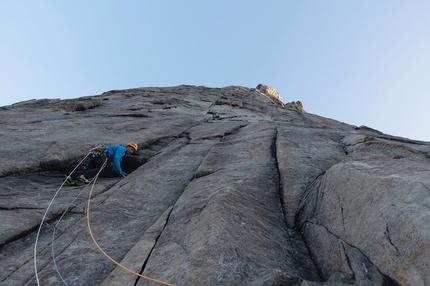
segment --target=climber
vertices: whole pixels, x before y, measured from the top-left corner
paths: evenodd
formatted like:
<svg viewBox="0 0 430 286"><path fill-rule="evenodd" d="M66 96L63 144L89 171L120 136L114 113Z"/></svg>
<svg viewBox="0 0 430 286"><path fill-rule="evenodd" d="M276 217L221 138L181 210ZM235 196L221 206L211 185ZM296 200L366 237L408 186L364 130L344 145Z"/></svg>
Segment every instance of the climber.
<svg viewBox="0 0 430 286"><path fill-rule="evenodd" d="M85 165L84 169L73 172L70 176L66 176L66 183L70 186L77 186L75 179L88 185L90 179L92 178L99 172L107 158L112 166L112 171L117 174L123 177L127 176L127 174L121 170L121 163L122 159L125 154L131 154L136 152L139 146L134 142L129 142L125 147L121 145L108 146L100 145L92 145L91 148L90 155L89 153L90 161Z"/></svg>

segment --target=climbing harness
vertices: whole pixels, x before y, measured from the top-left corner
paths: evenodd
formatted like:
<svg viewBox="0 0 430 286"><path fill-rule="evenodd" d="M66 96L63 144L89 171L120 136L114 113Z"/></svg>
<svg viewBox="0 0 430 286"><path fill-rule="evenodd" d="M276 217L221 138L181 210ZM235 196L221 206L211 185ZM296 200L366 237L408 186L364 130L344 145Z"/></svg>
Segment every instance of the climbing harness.
<svg viewBox="0 0 430 286"><path fill-rule="evenodd" d="M90 147L92 147L90 152L90 156L93 157L107 156L106 155L108 150L106 146L102 144L95 144Z"/></svg>
<svg viewBox="0 0 430 286"><path fill-rule="evenodd" d="M38 275L37 264L37 245L41 230L43 226L53 231L52 236L51 249L54 267L57 273L64 284L68 286L68 284L62 276L60 272L56 263L55 256L55 249L54 244L55 238L55 234L59 224L68 210L72 205L91 184L91 187L87 203L87 214L86 214L88 230L92 240L101 253L108 258L108 259L119 267L132 274L150 281L169 286L174 286L172 284L165 282L143 275L132 270L124 266L120 263L116 261L111 257L100 247L95 238L93 234L91 229L90 218L90 204L93 191L94 187L99 175L107 164L108 160L107 158L104 163L94 178L90 182L69 204L66 208L61 216L55 225L51 225L44 221L51 206L67 179L65 179L59 188L54 195L47 208L44 214L36 236L35 244L34 249L34 265L36 281L38 286L40 286ZM73 169L69 175L75 171L82 163L88 156L92 154L93 148L77 166Z"/></svg>

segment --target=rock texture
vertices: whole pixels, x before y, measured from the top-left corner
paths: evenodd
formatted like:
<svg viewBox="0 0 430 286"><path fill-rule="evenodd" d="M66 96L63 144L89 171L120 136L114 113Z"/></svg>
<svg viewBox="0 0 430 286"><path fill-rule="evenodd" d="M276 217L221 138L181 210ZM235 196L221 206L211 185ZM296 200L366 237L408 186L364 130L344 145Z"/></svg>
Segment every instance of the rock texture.
<svg viewBox="0 0 430 286"><path fill-rule="evenodd" d="M305 112L300 101L284 104L273 88L263 85L252 88L234 86L222 88L183 85L165 88L142 88L109 91L100 95L67 100L36 100L0 107L0 197L0 269L0 285L161 285L129 272L130 271L174 285L297 285L304 286L329 285L430 285L430 245L430 143L391 136L363 126L357 127ZM96 182L88 210L88 197L91 185L61 186L63 177L85 157L93 143L124 144L134 140L140 147L137 155L124 156L123 169L130 174L124 179L116 178L107 167ZM96 241L113 262L97 248L89 233L89 226ZM45 221L52 227L39 227L46 211Z"/></svg>

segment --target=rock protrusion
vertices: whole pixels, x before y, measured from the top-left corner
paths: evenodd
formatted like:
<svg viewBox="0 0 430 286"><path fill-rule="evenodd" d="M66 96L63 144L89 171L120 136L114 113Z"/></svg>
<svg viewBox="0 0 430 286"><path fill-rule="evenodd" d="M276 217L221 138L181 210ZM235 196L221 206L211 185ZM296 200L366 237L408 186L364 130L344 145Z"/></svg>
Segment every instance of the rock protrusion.
<svg viewBox="0 0 430 286"><path fill-rule="evenodd" d="M270 99L275 103L279 105L284 106L284 105L280 96L278 92L277 92L271 87L263 84L259 84L258 86L257 84L256 90L265 96Z"/></svg>
<svg viewBox="0 0 430 286"><path fill-rule="evenodd" d="M199 86L182 85L164 88L152 87L110 91L100 95L67 100L36 100L19 103L0 109L1 138L0 151L0 267L0 285L36 285L35 267L42 285L113 285L124 284L149 285L145 281L121 270L99 251L88 234L88 221L99 245L111 257L150 277L176 285L289 285L312 286L369 285L430 285L429 204L430 143L387 135L368 127L358 127L305 112L300 101L283 104L278 93L268 86L211 88ZM123 169L129 176L121 178L105 173L97 179L88 210L88 185L59 187L68 173L88 154L91 143L102 143L106 145L125 144L132 141L140 145L137 154L123 157ZM41 229L36 249L35 238L48 204L45 222L58 226L55 232L45 227Z"/></svg>

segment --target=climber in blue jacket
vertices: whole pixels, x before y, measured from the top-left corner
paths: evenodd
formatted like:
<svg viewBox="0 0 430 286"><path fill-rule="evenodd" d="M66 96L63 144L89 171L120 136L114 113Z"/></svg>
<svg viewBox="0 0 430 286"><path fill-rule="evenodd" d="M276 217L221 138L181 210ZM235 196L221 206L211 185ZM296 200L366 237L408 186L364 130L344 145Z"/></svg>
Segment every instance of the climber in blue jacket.
<svg viewBox="0 0 430 286"><path fill-rule="evenodd" d="M125 146L119 145L109 146L99 145L95 145L91 146L91 150L89 155L90 161L86 165L83 170L74 171L70 176L66 176L66 184L73 186L77 185L75 181L76 179L81 182L88 184L89 182L88 178L93 178L100 170L105 162L107 157L112 167L112 171L117 174L122 175L120 176L124 177L128 174L122 171L121 164L122 159L125 154L131 154L137 151L138 145L134 142L130 142Z"/></svg>

